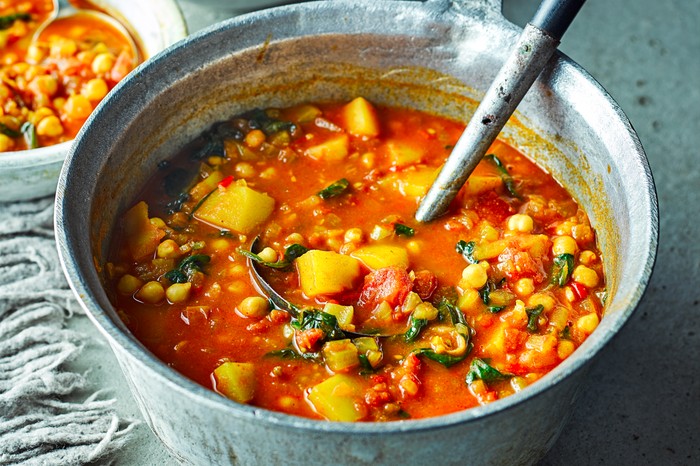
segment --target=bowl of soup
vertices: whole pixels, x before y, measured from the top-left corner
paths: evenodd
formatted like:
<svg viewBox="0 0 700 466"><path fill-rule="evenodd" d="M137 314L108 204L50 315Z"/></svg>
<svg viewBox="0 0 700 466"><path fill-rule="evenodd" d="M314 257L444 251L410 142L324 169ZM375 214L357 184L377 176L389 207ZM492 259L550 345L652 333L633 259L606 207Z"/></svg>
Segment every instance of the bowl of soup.
<svg viewBox="0 0 700 466"><path fill-rule="evenodd" d="M415 210L520 31L501 16L498 2L319 2L281 7L232 19L179 43L120 83L75 142L60 178L56 207L57 239L65 273L85 309L112 346L147 423L177 459L190 463L424 464L437 457L448 463L521 464L536 462L556 440L589 365L634 312L649 279L656 252L658 217L653 183L644 152L626 117L606 92L578 65L558 54L547 67L444 217L425 225L414 220Z"/></svg>
<svg viewBox="0 0 700 466"><path fill-rule="evenodd" d="M121 32L92 17L85 15L56 21L38 38L34 33L52 15L54 4L49 0L4 2L0 15L3 27L0 31L3 82L0 93L2 111L0 117L0 201L10 201L45 196L55 191L59 171L71 143L88 117L110 90L140 63L186 35L184 20L175 2L170 1L148 2L116 2L104 1L75 3L80 7L98 10L111 16L126 26L135 40L138 50L133 51Z"/></svg>

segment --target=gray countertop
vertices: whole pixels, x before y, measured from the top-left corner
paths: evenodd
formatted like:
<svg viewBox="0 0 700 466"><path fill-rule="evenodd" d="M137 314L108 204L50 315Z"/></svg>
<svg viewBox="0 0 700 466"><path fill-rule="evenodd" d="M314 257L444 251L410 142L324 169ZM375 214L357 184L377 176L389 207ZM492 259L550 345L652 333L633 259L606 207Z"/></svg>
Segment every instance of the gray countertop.
<svg viewBox="0 0 700 466"><path fill-rule="evenodd" d="M632 319L606 349L591 370L561 437L540 464L549 465L623 464L628 465L700 464L700 240L700 171L695 169L700 143L700 0L609 0L587 2L559 48L589 71L618 102L633 123L647 152L658 190L661 216L661 238L656 266L648 291ZM90 368L89 379L118 398L117 411L124 417L141 418L108 345L97 343L72 364L78 369ZM117 457L117 464L133 465L170 464L176 463L144 423L136 429L136 439ZM191 3L181 3L191 33L228 16ZM513 22L523 25L535 11L538 0L504 0L504 12ZM72 319L71 327L95 336L95 341L104 341L87 319Z"/></svg>

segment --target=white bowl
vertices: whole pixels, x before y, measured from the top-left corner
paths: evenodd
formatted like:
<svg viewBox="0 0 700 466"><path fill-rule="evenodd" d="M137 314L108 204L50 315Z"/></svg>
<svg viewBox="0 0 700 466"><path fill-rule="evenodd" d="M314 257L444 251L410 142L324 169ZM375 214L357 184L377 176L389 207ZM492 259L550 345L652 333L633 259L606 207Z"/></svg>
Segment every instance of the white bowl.
<svg viewBox="0 0 700 466"><path fill-rule="evenodd" d="M23 200L46 196L55 192L59 175L63 162L73 141L68 141L60 144L28 150L0 153L0 202ZM175 0L93 0L94 4L129 25L143 55L147 59L187 35L187 30L184 18Z"/></svg>

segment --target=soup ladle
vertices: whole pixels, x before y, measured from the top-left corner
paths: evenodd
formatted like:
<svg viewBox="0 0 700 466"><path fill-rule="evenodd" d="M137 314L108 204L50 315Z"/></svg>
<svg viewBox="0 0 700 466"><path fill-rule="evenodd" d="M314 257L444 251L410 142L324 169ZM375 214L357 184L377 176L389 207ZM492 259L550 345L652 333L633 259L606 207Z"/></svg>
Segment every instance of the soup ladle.
<svg viewBox="0 0 700 466"><path fill-rule="evenodd" d="M252 277L260 289L268 298L276 308L288 313L295 319L299 319L303 311L303 308L293 304L280 295L263 277L258 269L259 264L248 256L248 261ZM403 335L406 331L393 334L379 332L368 332L366 333L343 330L341 331L349 338L365 337L386 338L399 335ZM250 251L254 253L259 252L260 246L260 238L259 236L254 239L251 245Z"/></svg>
<svg viewBox="0 0 700 466"><path fill-rule="evenodd" d="M557 48L563 35L586 0L543 0L532 20L527 24L514 47L489 88L430 189L419 205L415 217L419 222L428 222L437 218L446 212L450 204L485 154Z"/></svg>
<svg viewBox="0 0 700 466"><path fill-rule="evenodd" d="M53 9L51 15L38 27L33 36L33 41L39 41L42 35L51 30L52 26L64 19L81 17L88 17L99 21L114 29L122 35L127 42L132 53L132 64L134 67L139 64L140 56L139 50L131 34L123 24L114 18L106 14L99 11L89 9L77 8L71 4L69 0L53 0Z"/></svg>

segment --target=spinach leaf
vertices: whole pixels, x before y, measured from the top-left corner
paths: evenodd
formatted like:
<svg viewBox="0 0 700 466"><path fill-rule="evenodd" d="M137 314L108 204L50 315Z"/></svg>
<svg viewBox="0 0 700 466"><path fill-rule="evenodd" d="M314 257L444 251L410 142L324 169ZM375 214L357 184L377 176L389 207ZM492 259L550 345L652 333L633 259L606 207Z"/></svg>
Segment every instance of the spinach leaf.
<svg viewBox="0 0 700 466"><path fill-rule="evenodd" d="M487 385L493 382L510 379L513 375L502 373L488 364L485 360L478 358L474 358L471 363L469 372L466 377L466 383L470 384L477 380L483 380Z"/></svg>
<svg viewBox="0 0 700 466"><path fill-rule="evenodd" d="M282 349L269 352L264 355L265 358L273 357L285 360L303 359L301 355L291 348L286 348Z"/></svg>
<svg viewBox="0 0 700 466"><path fill-rule="evenodd" d="M487 311L493 314L496 314L500 312L506 308L503 306L488 306L487 309Z"/></svg>
<svg viewBox="0 0 700 466"><path fill-rule="evenodd" d="M184 203L188 201L190 197L188 193L182 191L175 199L171 201L166 204L166 209L169 214L173 214L181 210Z"/></svg>
<svg viewBox="0 0 700 466"><path fill-rule="evenodd" d="M349 182L346 178L342 178L328 186L316 194L320 197L325 200L327 200L339 196L348 190L349 186Z"/></svg>
<svg viewBox="0 0 700 466"><path fill-rule="evenodd" d="M410 324L409 329L405 332L404 336L405 342L411 342L415 340L419 334L422 329L428 325L428 319L417 319L412 317L410 320Z"/></svg>
<svg viewBox="0 0 700 466"><path fill-rule="evenodd" d="M214 192L218 190L218 186L217 186L208 193L201 198L192 209L188 216L188 219L191 220L196 212L201 206Z"/></svg>
<svg viewBox="0 0 700 466"><path fill-rule="evenodd" d="M197 272L202 270L204 266L210 262L210 256L202 254L196 254L187 257L181 261L177 268L170 271L165 274L165 277L173 283L186 283L192 275Z"/></svg>
<svg viewBox="0 0 700 466"><path fill-rule="evenodd" d="M22 134L21 132L14 130L10 128L6 125L4 123L0 123L0 133L1 133L9 137L14 138L20 137Z"/></svg>
<svg viewBox="0 0 700 466"><path fill-rule="evenodd" d="M261 109L257 109L242 115L249 120L248 126L252 129L260 128L267 136L275 134L282 131L288 131L293 134L297 126L292 122L278 119L271 116L265 111Z"/></svg>
<svg viewBox="0 0 700 466"><path fill-rule="evenodd" d="M536 333L539 329L538 320L544 309L544 306L540 304L535 307L531 308L527 308L526 311L528 318L527 330L531 333Z"/></svg>
<svg viewBox="0 0 700 466"><path fill-rule="evenodd" d="M269 262L262 259L259 255L247 250L240 250L240 253L254 261L262 265L272 268L281 270L290 268L294 260L306 253L309 249L302 245L294 243L286 248L283 259L273 262Z"/></svg>
<svg viewBox="0 0 700 466"><path fill-rule="evenodd" d="M571 338L571 333L570 335L571 327L568 325L564 327L560 334L560 339L565 340L570 340Z"/></svg>
<svg viewBox="0 0 700 466"><path fill-rule="evenodd" d="M474 252L476 244L474 241L466 242L464 240L460 240L456 246L456 251L462 255L469 263L476 264L479 262L474 256Z"/></svg>
<svg viewBox="0 0 700 466"><path fill-rule="evenodd" d="M360 372L360 375L365 375L372 374L376 372L369 361L368 357L364 354L358 354L360 365L362 369Z"/></svg>
<svg viewBox="0 0 700 466"><path fill-rule="evenodd" d="M344 332L340 329L335 316L316 309L310 310L303 310L298 319L294 319L290 322L292 327L300 331L312 329L318 329L322 330L326 337L325 340L334 340L346 338Z"/></svg>
<svg viewBox="0 0 700 466"><path fill-rule="evenodd" d="M0 16L0 30L4 30L8 29L13 25L15 21L19 20L27 22L31 20L31 16L27 13L15 13L10 15Z"/></svg>
<svg viewBox="0 0 700 466"><path fill-rule="evenodd" d="M487 154L484 159L494 164L498 170L505 186L509 193L514 197L518 199L522 199L522 198L515 188L515 182L505 167L495 154Z"/></svg>
<svg viewBox="0 0 700 466"><path fill-rule="evenodd" d="M432 349L428 348L421 348L414 351L415 355L422 355L448 368L464 360L469 351L468 351L462 356L454 356L447 354L439 354L435 353Z"/></svg>
<svg viewBox="0 0 700 466"><path fill-rule="evenodd" d="M34 149L39 147L39 145L35 125L28 121L21 126L21 131L24 136L26 142L29 149Z"/></svg>
<svg viewBox="0 0 700 466"><path fill-rule="evenodd" d="M398 223L395 224L394 225L394 230L397 236L398 235L403 236L410 237L414 236L416 230L406 225Z"/></svg>
<svg viewBox="0 0 700 466"><path fill-rule="evenodd" d="M566 253L554 257L551 278L551 283L562 287L567 284L573 271L574 263L574 256L570 254Z"/></svg>

